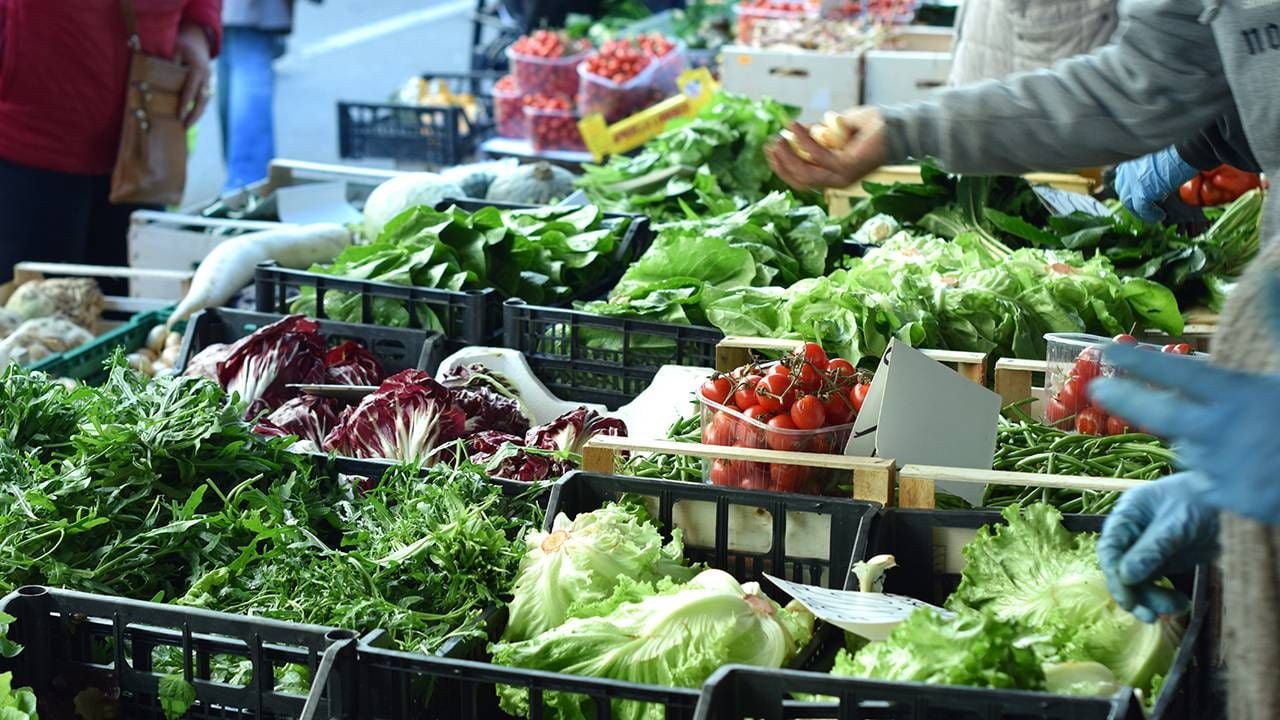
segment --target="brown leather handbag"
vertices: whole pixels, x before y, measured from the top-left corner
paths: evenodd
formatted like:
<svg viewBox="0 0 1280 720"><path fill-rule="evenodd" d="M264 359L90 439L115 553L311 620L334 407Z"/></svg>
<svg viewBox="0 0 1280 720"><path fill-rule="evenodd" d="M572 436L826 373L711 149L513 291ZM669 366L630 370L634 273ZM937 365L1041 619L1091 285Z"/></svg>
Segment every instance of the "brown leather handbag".
<svg viewBox="0 0 1280 720"><path fill-rule="evenodd" d="M189 71L185 65L142 53L132 0L120 0L131 54L119 146L111 181L110 202L118 204L157 204L172 205L180 202L185 184L187 157L187 134L179 116L179 102Z"/></svg>

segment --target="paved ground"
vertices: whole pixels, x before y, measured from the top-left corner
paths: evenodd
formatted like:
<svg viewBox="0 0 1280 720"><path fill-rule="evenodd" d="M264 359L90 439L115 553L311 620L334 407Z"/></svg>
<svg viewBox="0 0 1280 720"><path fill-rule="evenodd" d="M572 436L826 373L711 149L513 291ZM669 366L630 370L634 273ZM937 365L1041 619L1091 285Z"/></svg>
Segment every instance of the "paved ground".
<svg viewBox="0 0 1280 720"><path fill-rule="evenodd" d="M286 55L277 61L277 88L275 105L277 156L323 162L338 162L335 101L342 99L378 101L386 98L410 76L430 71L462 71L468 66L473 0L326 0L320 5L298 0L295 28ZM216 197L224 177L216 112L207 112L200 124L197 146L191 164L185 204Z"/></svg>

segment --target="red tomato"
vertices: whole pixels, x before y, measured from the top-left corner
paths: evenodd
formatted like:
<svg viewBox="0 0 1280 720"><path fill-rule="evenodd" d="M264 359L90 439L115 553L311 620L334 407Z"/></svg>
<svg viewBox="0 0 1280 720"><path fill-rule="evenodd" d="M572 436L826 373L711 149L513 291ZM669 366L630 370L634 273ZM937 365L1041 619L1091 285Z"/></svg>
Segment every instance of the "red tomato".
<svg viewBox="0 0 1280 720"><path fill-rule="evenodd" d="M1080 409L1088 406L1087 391L1087 383L1077 376L1070 376L1057 394L1057 398L1069 413L1077 413Z"/></svg>
<svg viewBox="0 0 1280 720"><path fill-rule="evenodd" d="M770 477L769 464L749 461L735 461L737 472L737 486L744 489L765 490L770 489Z"/></svg>
<svg viewBox="0 0 1280 720"><path fill-rule="evenodd" d="M791 375L791 369L782 363L777 363L770 368L767 375L778 375L789 378Z"/></svg>
<svg viewBox="0 0 1280 720"><path fill-rule="evenodd" d="M724 459L714 459L710 472L710 480L712 484L723 486L733 486L737 484L737 478L735 470L731 462Z"/></svg>
<svg viewBox="0 0 1280 720"><path fill-rule="evenodd" d="M761 448L767 447L766 433L764 429L756 426L748 421L753 420L762 425L766 424L771 414L758 404L741 411L745 419L737 423L737 444L744 447Z"/></svg>
<svg viewBox="0 0 1280 720"><path fill-rule="evenodd" d="M790 433L769 431L767 435L768 446L772 449L782 451L793 451L798 449L798 438ZM788 414L779 414L769 419L767 424L772 430L793 431L797 428Z"/></svg>
<svg viewBox="0 0 1280 720"><path fill-rule="evenodd" d="M798 397L790 412L791 418L797 428L809 430L821 428L826 423L825 411L821 402L816 396L809 395Z"/></svg>
<svg viewBox="0 0 1280 720"><path fill-rule="evenodd" d="M859 383L850 390L849 396L855 410L855 414L861 411L864 402L870 388L870 383Z"/></svg>
<svg viewBox="0 0 1280 720"><path fill-rule="evenodd" d="M1186 204L1192 206L1200 206L1203 204L1201 198L1201 189L1203 181L1201 175L1196 176L1182 184L1179 188L1179 198Z"/></svg>
<svg viewBox="0 0 1280 720"><path fill-rule="evenodd" d="M703 428L703 440L705 444L726 446L731 445L736 441L738 421L729 413L722 411L717 411L712 417L711 422Z"/></svg>
<svg viewBox="0 0 1280 720"><path fill-rule="evenodd" d="M794 398L794 391L790 388L791 382L788 376L776 374L771 374L760 380L756 387L757 403L770 411L775 412L790 407Z"/></svg>
<svg viewBox="0 0 1280 720"><path fill-rule="evenodd" d="M822 402L828 425L840 425L850 422L854 416L852 404L847 395L837 390L829 395L827 399Z"/></svg>
<svg viewBox="0 0 1280 720"><path fill-rule="evenodd" d="M806 361L816 369L820 371L824 370L828 367L829 361L827 356L821 345L813 342L806 342L802 350L801 354Z"/></svg>
<svg viewBox="0 0 1280 720"><path fill-rule="evenodd" d="M730 380L725 377L718 377L716 378L707 380L703 385L701 390L703 397L717 404L723 404L727 398L732 387Z"/></svg>
<svg viewBox="0 0 1280 720"><path fill-rule="evenodd" d="M1260 186L1259 175L1242 171L1228 165L1222 165L1209 175L1207 184L1211 184L1225 194L1227 203L1233 201L1246 192Z"/></svg>
<svg viewBox="0 0 1280 720"><path fill-rule="evenodd" d="M734 393L734 401L737 407L744 410L758 404L755 388L759 380L756 376L749 376L742 381Z"/></svg>
<svg viewBox="0 0 1280 720"><path fill-rule="evenodd" d="M1162 352L1171 354L1188 355L1192 353L1192 349L1190 345L1186 343L1178 343L1174 344L1167 344L1162 348Z"/></svg>
<svg viewBox="0 0 1280 720"><path fill-rule="evenodd" d="M1106 424L1106 435L1120 435L1130 432L1130 427L1128 423L1122 419L1116 416L1108 416Z"/></svg>
<svg viewBox="0 0 1280 720"><path fill-rule="evenodd" d="M813 392L819 389L822 379L820 373L813 365L806 363L800 367L798 378L798 384L801 389L808 392Z"/></svg>
<svg viewBox="0 0 1280 720"><path fill-rule="evenodd" d="M1137 345L1138 343L1137 339L1132 334L1118 334L1113 338L1113 342L1126 345Z"/></svg>
<svg viewBox="0 0 1280 720"><path fill-rule="evenodd" d="M1046 404L1045 416L1047 421L1052 425L1061 429L1069 429L1069 423L1068 419L1073 413L1067 410L1066 406L1056 397L1048 400Z"/></svg>
<svg viewBox="0 0 1280 720"><path fill-rule="evenodd" d="M810 468L803 466L778 463L772 463L770 469L771 489L776 492L786 492L790 493L809 492L810 480Z"/></svg>
<svg viewBox="0 0 1280 720"><path fill-rule="evenodd" d="M1081 351L1076 360L1073 369L1072 374L1087 383L1101 374L1100 359L1100 350L1095 346L1091 346Z"/></svg>
<svg viewBox="0 0 1280 720"><path fill-rule="evenodd" d="M848 361L842 358L836 358L830 360L826 369L828 376L838 384L843 385L852 382L856 375L856 371L853 365Z"/></svg>
<svg viewBox="0 0 1280 720"><path fill-rule="evenodd" d="M1099 435L1103 434L1107 426L1108 419L1101 409L1094 407L1087 407L1076 414L1075 427L1078 433L1090 435Z"/></svg>

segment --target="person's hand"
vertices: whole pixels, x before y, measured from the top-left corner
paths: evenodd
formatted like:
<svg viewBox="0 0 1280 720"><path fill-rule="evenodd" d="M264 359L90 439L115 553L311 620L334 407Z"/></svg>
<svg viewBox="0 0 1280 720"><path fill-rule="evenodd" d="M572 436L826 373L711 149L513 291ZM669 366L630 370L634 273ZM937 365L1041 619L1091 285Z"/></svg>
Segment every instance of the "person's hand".
<svg viewBox="0 0 1280 720"><path fill-rule="evenodd" d="M208 36L202 27L193 23L183 23L179 30L175 48L175 59L190 68L187 80L182 89L178 109L178 114L185 127L190 127L196 123L204 111L208 103L210 92L209 82L211 77L210 60L210 49Z"/></svg>
<svg viewBox="0 0 1280 720"><path fill-rule="evenodd" d="M807 127L795 122L791 127L797 142L810 157L803 159L788 142L777 140L766 147L766 157L770 166L788 185L799 190L840 187L847 187L884 163L886 156L883 119L877 109L870 107L860 107L841 114L840 121L851 136L841 148L830 149L813 140Z"/></svg>
<svg viewBox="0 0 1280 720"><path fill-rule="evenodd" d="M1151 154L1117 165L1114 182L1116 191L1124 205L1136 216L1146 222L1158 222L1166 216L1158 203L1171 194L1183 183L1195 177L1197 170L1183 160L1174 147L1169 147Z"/></svg>
<svg viewBox="0 0 1280 720"><path fill-rule="evenodd" d="M1251 373L1222 368L1189 357L1152 352L1118 344L1104 349L1103 360L1129 376L1125 378L1100 378L1089 384L1089 395L1096 402L1131 425L1142 428L1173 441L1181 463L1207 477L1199 502L1271 525L1280 525L1280 412L1280 375ZM1270 277L1267 285L1268 316L1273 343L1280 345L1280 278ZM1258 350L1280 352L1280 346Z"/></svg>
<svg viewBox="0 0 1280 720"><path fill-rule="evenodd" d="M1118 604L1144 622L1152 623L1161 615L1180 614L1188 605L1188 597L1176 590L1156 583L1167 574L1189 571L1198 564L1212 560L1218 553L1218 512L1200 502L1199 494L1209 480L1196 473L1182 473L1154 481L1124 493L1104 522L1098 546L1098 556L1108 588Z"/></svg>

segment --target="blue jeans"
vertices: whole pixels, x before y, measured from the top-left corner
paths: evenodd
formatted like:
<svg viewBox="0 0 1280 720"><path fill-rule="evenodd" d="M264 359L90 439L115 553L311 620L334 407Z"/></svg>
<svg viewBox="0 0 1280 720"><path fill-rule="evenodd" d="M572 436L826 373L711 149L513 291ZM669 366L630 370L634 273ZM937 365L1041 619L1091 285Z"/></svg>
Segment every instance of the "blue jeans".
<svg viewBox="0 0 1280 720"><path fill-rule="evenodd" d="M223 193L231 192L266 177L268 165L275 154L273 119L273 104L275 80L272 62L281 52L284 38L281 33L242 27L226 27L224 31L221 51L218 61L218 108L222 134L224 160L228 169Z"/></svg>

